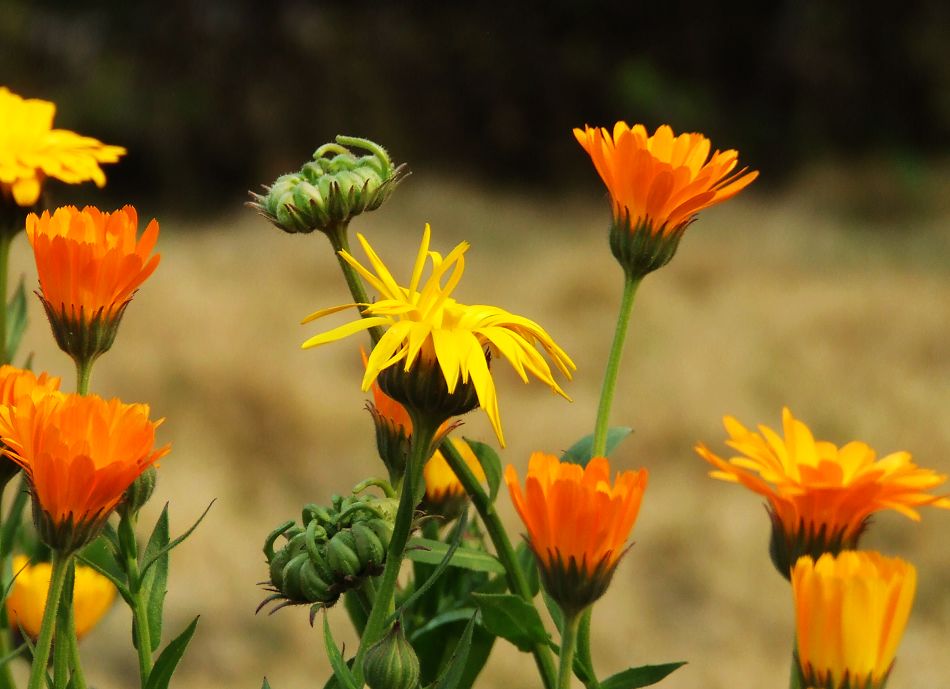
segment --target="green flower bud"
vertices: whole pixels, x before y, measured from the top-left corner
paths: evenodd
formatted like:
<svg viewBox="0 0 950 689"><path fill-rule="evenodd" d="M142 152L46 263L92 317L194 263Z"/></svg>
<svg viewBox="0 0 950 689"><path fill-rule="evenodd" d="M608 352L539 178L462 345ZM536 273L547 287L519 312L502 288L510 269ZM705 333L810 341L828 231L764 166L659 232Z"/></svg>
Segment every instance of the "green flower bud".
<svg viewBox="0 0 950 689"><path fill-rule="evenodd" d="M120 504L117 509L118 513L123 517L136 514L150 499L154 491L158 475L155 466L151 466L136 478L126 491Z"/></svg>
<svg viewBox="0 0 950 689"><path fill-rule="evenodd" d="M420 679L420 667L418 658L403 632L398 621L382 639L367 649L363 662L364 680L371 689L416 689Z"/></svg>

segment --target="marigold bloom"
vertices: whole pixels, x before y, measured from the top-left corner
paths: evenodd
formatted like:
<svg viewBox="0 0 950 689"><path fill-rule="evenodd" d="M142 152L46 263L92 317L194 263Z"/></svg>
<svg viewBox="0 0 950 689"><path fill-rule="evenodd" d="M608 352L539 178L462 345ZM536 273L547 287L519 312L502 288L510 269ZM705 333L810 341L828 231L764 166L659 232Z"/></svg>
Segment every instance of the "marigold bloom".
<svg viewBox="0 0 950 689"><path fill-rule="evenodd" d="M22 397L28 395L38 397L48 392L59 390L60 378L50 376L44 372L37 375L31 371L4 364L0 368L0 405L9 406L14 404ZM19 470L19 466L5 456L0 455L0 487L4 486Z"/></svg>
<svg viewBox="0 0 950 689"><path fill-rule="evenodd" d="M504 442L494 384L489 368L490 352L499 353L507 359L524 382L531 373L558 394L567 397L553 377L551 369L536 347L542 347L559 370L568 378L575 366L568 356L537 323L494 306L461 304L451 297L464 271L464 254L470 246L464 241L445 257L429 249L430 230L427 224L408 287L401 287L363 236L357 235L376 273L371 272L344 250L339 253L383 298L370 304L346 304L315 312L305 319L305 323L354 306L364 307L365 317L308 339L302 346L307 348L325 344L376 326L385 326L387 330L370 354L362 384L366 392L379 377L383 391L408 408L434 406L444 420L472 409L477 404L484 408L502 446ZM393 371L407 380L389 386L382 374ZM421 281L427 260L431 260L432 270L427 280Z"/></svg>
<svg viewBox="0 0 950 689"><path fill-rule="evenodd" d="M632 127L618 121L611 132L604 128L574 128L574 135L588 154L610 193L614 217L611 239L612 250L625 269L639 277L662 266L672 258L683 232L699 211L729 199L757 178L758 172L734 171L738 161L738 151L715 151L710 158L711 142L700 133L675 135L669 125L661 125L651 137L641 123Z"/></svg>
<svg viewBox="0 0 950 689"><path fill-rule="evenodd" d="M793 568L791 579L796 612L797 653L803 681L801 686L837 689L855 688L880 689L885 683L910 614L916 587L916 569L899 558L886 558L875 552L844 551L836 556L825 554L815 562L808 556L802 557Z"/></svg>
<svg viewBox="0 0 950 689"><path fill-rule="evenodd" d="M12 407L0 407L0 438L7 447L6 454L22 467L31 484L34 507L34 520L43 540L52 547L67 552L78 548L96 536L103 523L122 498L125 491L139 475L169 451L169 445L154 449L155 429L161 422L150 422L148 405L141 404L124 404L119 399L106 400L94 395L85 396L51 392L39 399L24 396Z"/></svg>
<svg viewBox="0 0 950 689"><path fill-rule="evenodd" d="M81 211L74 207L59 208L54 213L30 214L27 218L27 235L34 251L42 294L41 298L60 347L74 357L94 357L109 349L124 310L141 284L152 274L161 259L159 254L152 255L159 233L159 224L153 219L139 238L137 231L138 219L136 210L130 205L109 214L88 206Z"/></svg>
<svg viewBox="0 0 950 689"><path fill-rule="evenodd" d="M724 417L724 425L730 437L726 444L739 453L727 461L714 454L703 444L697 445L696 452L717 468L709 474L718 479L741 484L767 498L773 523L772 556L778 569L785 576L799 556L807 554L817 558L823 553L855 548L870 516L877 511L892 509L916 521L921 518L915 508L926 504L950 509L950 500L926 492L946 481L947 476L916 466L907 452L894 452L878 460L874 450L862 442L853 441L839 448L831 442L815 440L809 428L786 408L783 412L784 439L766 426L759 426L759 434L747 429L733 417Z"/></svg>
<svg viewBox="0 0 950 689"><path fill-rule="evenodd" d="M79 135L71 131L52 128L56 106L52 102L36 99L25 99L0 86L0 196L10 195L18 206L32 206L38 201L43 180L49 176L71 184L92 180L101 188L106 182L100 163L115 163L126 151L123 147L104 144L93 138Z"/></svg>
<svg viewBox="0 0 950 689"><path fill-rule="evenodd" d="M518 472L509 464L504 475L513 503L528 531L529 544L537 557L546 591L566 610L576 612L588 606L603 594L624 551L624 546L637 518L648 477L646 470L620 472L611 486L609 461L603 457L594 457L585 467L569 462L562 462L552 455L536 452L530 458L524 493L520 486Z"/></svg>
<svg viewBox="0 0 950 689"><path fill-rule="evenodd" d="M51 563L45 562L29 565L29 559L21 554L13 558L13 572L16 576L6 602L7 615L12 629L20 627L30 636L35 639L39 634L46 605L51 575ZM76 564L73 591L73 603L77 637L82 637L92 629L111 607L116 595L116 589L109 579L87 566Z"/></svg>

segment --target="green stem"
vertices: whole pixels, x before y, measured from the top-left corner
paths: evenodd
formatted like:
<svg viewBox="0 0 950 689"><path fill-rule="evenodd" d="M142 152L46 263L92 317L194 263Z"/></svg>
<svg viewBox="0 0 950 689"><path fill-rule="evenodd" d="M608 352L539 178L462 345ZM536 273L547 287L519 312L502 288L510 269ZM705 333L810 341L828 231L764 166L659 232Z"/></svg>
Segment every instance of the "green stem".
<svg viewBox="0 0 950 689"><path fill-rule="evenodd" d="M385 567L378 586L373 607L363 632L353 668L360 685L362 684L362 663L366 650L384 635L384 622L394 610L394 597L397 579L411 530L414 511L416 506L415 485L429 454L431 443L439 423L420 415L412 415L413 427L412 441L393 532L388 549Z"/></svg>
<svg viewBox="0 0 950 689"><path fill-rule="evenodd" d="M0 230L0 347L2 351L0 355L0 363L6 364L10 363L7 350L7 307L9 255L13 237L12 233Z"/></svg>
<svg viewBox="0 0 950 689"><path fill-rule="evenodd" d="M75 574L75 564L73 560L68 564L56 621L56 629L55 634L56 642L53 646L53 689L65 689L69 680L70 659L69 646L69 622L70 614L73 604L73 593Z"/></svg>
<svg viewBox="0 0 950 689"><path fill-rule="evenodd" d="M790 672L789 687L791 689L803 689L803 685L801 683L801 675L798 657L797 654L797 648L793 648Z"/></svg>
<svg viewBox="0 0 950 689"><path fill-rule="evenodd" d="M625 279L625 285L612 345L605 373L595 426L592 456L605 456L610 412L613 400L632 308L636 292L642 278L633 278L628 275Z"/></svg>
<svg viewBox="0 0 950 689"><path fill-rule="evenodd" d="M88 393L94 360L88 360L80 361L76 360L77 380L76 390L78 395L87 395Z"/></svg>
<svg viewBox="0 0 950 689"><path fill-rule="evenodd" d="M6 613L5 606L0 606L0 653L0 658L5 657L10 653L10 642L9 623ZM6 591L7 584L11 576L10 567L3 540L4 530L0 524L0 590ZM14 689L15 685L10 667L11 663L7 662L0 669L0 689ZM7 484L5 482L0 488L0 506L2 506L3 493Z"/></svg>
<svg viewBox="0 0 950 689"><path fill-rule="evenodd" d="M557 689L569 689L573 672L573 662L580 619L580 615L565 615L562 627L559 668Z"/></svg>
<svg viewBox="0 0 950 689"><path fill-rule="evenodd" d="M348 229L348 221L327 229L326 234L332 246L354 301L358 306L361 316L366 317L365 311L369 301L362 279L353 267L343 259L339 252L343 251L350 252L347 229ZM383 334L380 326L373 326L369 331L374 345L378 343Z"/></svg>
<svg viewBox="0 0 950 689"><path fill-rule="evenodd" d="M51 578L47 598L47 603L43 617L39 636L35 646L28 689L45 689L46 684L47 668L57 615L65 580L72 558L72 553L65 554L53 549Z"/></svg>
<svg viewBox="0 0 950 689"><path fill-rule="evenodd" d="M78 640L75 623L75 614L74 605L70 604L67 632L67 638L69 646L69 654L72 667L71 681L73 689L87 689L87 685L82 667L78 646Z"/></svg>
<svg viewBox="0 0 950 689"><path fill-rule="evenodd" d="M496 556L505 568L509 589L528 603L534 605L530 587L499 516L489 496L450 440L441 442L440 451L466 491L479 514L496 551ZM545 689L555 689L556 672L550 649L544 644L538 643L533 647L532 651Z"/></svg>
<svg viewBox="0 0 950 689"><path fill-rule="evenodd" d="M148 620L147 603L145 599L140 580L138 557L138 546L135 535L135 525L136 519L134 515L128 514L123 516L119 524L119 536L120 546L125 558L125 568L130 591L133 599L131 607L138 660L141 688L146 687L152 668L152 652L151 635Z"/></svg>
<svg viewBox="0 0 950 689"><path fill-rule="evenodd" d="M0 559L6 560L13 551L14 539L16 531L22 521L22 512L29 498L28 482L25 476L21 474L19 486L14 499L0 529ZM4 581L4 588L8 582Z"/></svg>

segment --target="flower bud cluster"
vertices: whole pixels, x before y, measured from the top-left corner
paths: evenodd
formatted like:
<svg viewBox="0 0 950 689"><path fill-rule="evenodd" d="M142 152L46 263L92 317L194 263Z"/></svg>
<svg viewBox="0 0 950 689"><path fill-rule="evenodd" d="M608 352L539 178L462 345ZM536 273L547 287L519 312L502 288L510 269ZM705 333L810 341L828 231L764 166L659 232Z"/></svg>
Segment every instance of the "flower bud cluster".
<svg viewBox="0 0 950 689"><path fill-rule="evenodd" d="M335 143L327 143L317 149L311 161L304 164L298 172L282 175L262 194L251 194L253 201L249 204L276 226L289 233L309 233L315 230L327 232L365 211L375 210L389 197L396 185L407 173L406 165L394 166L386 150L369 140L351 137L338 136ZM346 145L367 151L365 155L357 156Z"/></svg>
<svg viewBox="0 0 950 689"><path fill-rule="evenodd" d="M292 604L315 604L328 607L334 604L342 593L359 585L366 577L379 575L382 571L393 530L398 501L390 497L353 496L333 496L330 507L309 504L303 509L301 525L289 522L271 532L263 547L269 569L271 595L262 602L261 607L273 601L283 601L277 608ZM284 546L275 551L274 544L282 535L286 540Z"/></svg>

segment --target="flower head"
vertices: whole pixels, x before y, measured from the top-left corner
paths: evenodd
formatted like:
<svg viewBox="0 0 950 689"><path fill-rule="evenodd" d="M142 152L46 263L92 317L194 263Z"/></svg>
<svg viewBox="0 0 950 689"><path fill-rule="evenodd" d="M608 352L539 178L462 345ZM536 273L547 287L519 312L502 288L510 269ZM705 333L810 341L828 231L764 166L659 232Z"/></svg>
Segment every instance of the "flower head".
<svg viewBox="0 0 950 689"><path fill-rule="evenodd" d="M33 206L39 197L43 180L49 176L70 184L91 180L101 187L106 183L100 163L115 163L126 151L123 147L104 144L93 138L82 136L71 131L52 128L56 106L51 102L35 99L25 99L0 86L0 196L10 195L18 206Z"/></svg>
<svg viewBox="0 0 950 689"><path fill-rule="evenodd" d="M60 347L73 357L94 358L111 347L122 314L138 288L154 271L160 260L160 254L152 255L159 233L158 223L153 219L139 237L137 211L130 205L120 210L109 213L88 206L81 211L74 207L59 208L54 213L30 214L27 219L27 234L34 251L41 290L41 299Z"/></svg>
<svg viewBox="0 0 950 689"><path fill-rule="evenodd" d="M424 467L423 474L425 485L424 511L430 514L438 514L448 518L453 518L461 512L467 498L465 490L455 473L451 468L440 450L436 450ZM451 437L449 440L475 476L480 481L484 481L486 477L483 468L468 443L459 438Z"/></svg>
<svg viewBox="0 0 950 689"><path fill-rule="evenodd" d="M560 461L552 455L536 452L530 458L524 493L521 488L517 472L511 464L506 468L505 478L515 507L528 531L529 543L537 558L546 590L562 607L575 612L588 606L603 594L624 550L624 546L637 518L648 477L646 470L620 472L611 486L609 461L603 457L594 457L586 466Z"/></svg>
<svg viewBox="0 0 950 689"><path fill-rule="evenodd" d="M737 150L715 151L710 158L710 141L700 133L675 135L669 126L661 125L651 137L641 123L630 127L625 122L616 122L612 133L603 128L574 129L574 135L588 154L610 193L614 219L611 235L612 250L625 269L638 278L662 266L673 257L682 233L700 210L729 199L753 181L759 173L742 170L734 172L738 159Z"/></svg>
<svg viewBox="0 0 950 689"><path fill-rule="evenodd" d="M804 686L825 689L880 689L886 680L910 614L916 587L916 569L898 558L886 558L875 552L844 551L836 556L825 554L816 561L807 556L800 558L792 570L791 580L796 612L797 655Z"/></svg>
<svg viewBox="0 0 950 689"><path fill-rule="evenodd" d="M12 406L21 398L28 395L36 399L51 391L58 391L60 383L60 378L50 376L44 372L37 375L31 371L4 364L0 368L0 406ZM19 470L19 466L14 462L5 456L0 456L0 486L4 486Z"/></svg>
<svg viewBox="0 0 950 689"><path fill-rule="evenodd" d="M34 639L39 635L46 604L51 575L51 565L48 561L30 565L28 558L18 554L13 560L13 572L16 576L6 602L6 607L10 626L14 629L20 627ZM116 592L115 586L108 579L90 567L77 564L73 589L73 603L77 637L82 637L92 629L110 608L115 598Z"/></svg>
<svg viewBox="0 0 950 689"><path fill-rule="evenodd" d="M31 484L35 522L42 538L49 546L65 551L74 550L95 537L102 525L134 480L169 451L169 445L154 449L155 431L160 422L149 421L149 407L143 404L124 404L119 399L106 400L94 395L85 396L52 392L38 399L23 397L12 407L0 407L0 438L6 446L6 454L22 467Z"/></svg>
<svg viewBox="0 0 950 689"><path fill-rule="evenodd" d="M895 452L877 460L875 451L863 442L853 441L839 448L831 442L815 440L809 428L786 408L783 412L784 438L766 426L759 426L759 434L747 429L733 417L725 416L724 423L730 438L726 443L739 454L725 461L700 443L695 450L716 468L710 475L723 480L741 484L767 498L773 523L772 558L783 577L802 554L817 558L823 553L855 548L870 516L877 511L892 509L916 521L920 519L917 507L927 504L950 509L950 500L926 492L946 481L946 476L914 465L908 452Z"/></svg>
<svg viewBox="0 0 950 689"><path fill-rule="evenodd" d="M363 236L357 235L376 273L371 272L344 250L339 253L381 295L381 299L370 304L363 304L365 317L311 338L303 344L304 348L318 346L376 326L384 326L386 331L369 356L362 385L365 392L378 377L384 392L410 410L433 411L440 415L440 422L480 405L485 410L502 446L504 442L494 384L489 367L490 353L498 353L508 360L522 380L527 382L529 373L548 385L557 393L567 397L554 379L551 369L536 347L540 346L563 374L569 378L574 365L568 356L537 323L494 306L461 304L451 297L464 271L464 256L469 244L462 242L445 257L429 249L430 230L427 225L408 287L400 286ZM306 322L355 306L347 304L315 312L306 318ZM430 276L423 282L422 276L427 260L433 264Z"/></svg>

